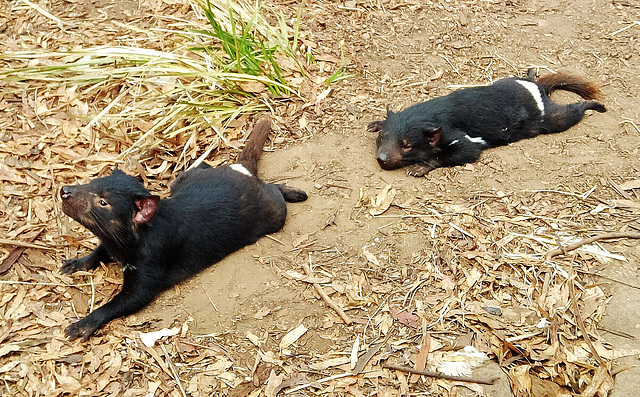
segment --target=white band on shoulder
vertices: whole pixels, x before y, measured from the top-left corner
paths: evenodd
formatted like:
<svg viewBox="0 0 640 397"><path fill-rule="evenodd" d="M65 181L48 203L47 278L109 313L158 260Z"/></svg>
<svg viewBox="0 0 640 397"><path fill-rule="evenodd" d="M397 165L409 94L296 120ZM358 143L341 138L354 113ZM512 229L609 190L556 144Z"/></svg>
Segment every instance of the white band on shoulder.
<svg viewBox="0 0 640 397"><path fill-rule="evenodd" d="M470 136L465 134L465 138L469 140L470 142L477 143L484 145L486 145L486 141L483 138L479 137L470 137Z"/></svg>
<svg viewBox="0 0 640 397"><path fill-rule="evenodd" d="M541 114L541 116L544 116L545 112L544 106L541 95L539 87L534 83L529 81L523 80L516 80L517 84L518 83L528 90L534 99Z"/></svg>
<svg viewBox="0 0 640 397"><path fill-rule="evenodd" d="M231 164L230 167L232 169L243 174L251 177L252 176L253 176L250 171L249 171L241 164L237 163L235 164Z"/></svg>

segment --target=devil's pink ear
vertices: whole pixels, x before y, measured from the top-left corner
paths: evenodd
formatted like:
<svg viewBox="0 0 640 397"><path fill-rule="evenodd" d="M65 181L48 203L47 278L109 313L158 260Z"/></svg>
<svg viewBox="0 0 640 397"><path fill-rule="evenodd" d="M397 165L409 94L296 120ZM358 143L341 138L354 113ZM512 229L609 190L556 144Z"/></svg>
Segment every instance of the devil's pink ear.
<svg viewBox="0 0 640 397"><path fill-rule="evenodd" d="M436 128L436 129L425 131L423 134L425 138L429 143L431 146L435 146L440 142L441 136L441 128Z"/></svg>
<svg viewBox="0 0 640 397"><path fill-rule="evenodd" d="M159 196L153 195L136 200L136 211L133 218L134 223L139 224L143 224L151 220L157 211L160 199Z"/></svg>

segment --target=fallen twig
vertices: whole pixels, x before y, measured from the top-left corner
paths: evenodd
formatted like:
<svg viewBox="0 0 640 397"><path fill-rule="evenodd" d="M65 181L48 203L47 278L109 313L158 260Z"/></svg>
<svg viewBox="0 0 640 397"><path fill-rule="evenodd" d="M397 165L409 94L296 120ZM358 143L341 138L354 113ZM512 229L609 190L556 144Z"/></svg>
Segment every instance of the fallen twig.
<svg viewBox="0 0 640 397"><path fill-rule="evenodd" d="M56 248L54 247L50 247L38 244L16 240L3 238L0 238L0 244L5 245L10 245L18 247L30 248L39 249L49 250L53 250Z"/></svg>
<svg viewBox="0 0 640 397"><path fill-rule="evenodd" d="M640 128L632 119L628 118L623 118L623 121L619 123L622 125L627 124L631 124L636 130L636 131L640 133Z"/></svg>
<svg viewBox="0 0 640 397"><path fill-rule="evenodd" d="M310 282L315 288L318 293L322 298L343 320L348 326L352 323L352 319L334 302L331 299L324 291L318 283ZM303 267L305 271L309 277L314 277L312 272L309 264L304 263ZM309 262L311 262L311 255L309 252Z"/></svg>
<svg viewBox="0 0 640 397"><path fill-rule="evenodd" d="M458 74L461 78L462 76L455 66L454 66L446 56L442 55L440 55L449 65L454 71L457 75Z"/></svg>
<svg viewBox="0 0 640 397"><path fill-rule="evenodd" d="M499 378L495 378L490 380L477 379L469 377L463 376L448 375L442 373L425 370L420 371L412 368L394 364L385 363L381 366L384 368L406 372L414 374L422 375L440 379L450 380L464 382L483 384L491 385Z"/></svg>
<svg viewBox="0 0 640 397"><path fill-rule="evenodd" d="M38 5L28 0L22 0L22 2L23 2L47 18L51 19L53 21L57 24L60 29L64 29L62 20L61 19L56 17Z"/></svg>
<svg viewBox="0 0 640 397"><path fill-rule="evenodd" d="M610 281L626 286L631 288L638 289L640 290L640 286L625 282L626 281L619 280L605 275L580 269L577 269L577 272L590 275L597 277L603 278Z"/></svg>
<svg viewBox="0 0 640 397"><path fill-rule="evenodd" d="M635 336L621 331L615 330L599 325L597 325L597 329L617 336L629 339L636 339L636 337ZM613 372L616 372L612 370L612 375L616 375Z"/></svg>
<svg viewBox="0 0 640 397"><path fill-rule="evenodd" d="M187 395L181 381L176 369L164 345L160 345L163 352L164 352L166 363L167 361L168 366L171 371L171 374L175 380L178 386L183 397L186 397Z"/></svg>
<svg viewBox="0 0 640 397"><path fill-rule="evenodd" d="M33 285L61 287L80 287L92 285L89 283L67 284L63 283L41 282L20 281L14 280L0 280L0 284L5 284L28 285Z"/></svg>
<svg viewBox="0 0 640 397"><path fill-rule="evenodd" d="M633 21L632 23L616 31L609 34L610 37L612 37L632 27L636 26L640 26L640 21Z"/></svg>
<svg viewBox="0 0 640 397"><path fill-rule="evenodd" d="M290 389L285 392L286 394L290 394L295 392L315 385L324 383L332 380L339 379L345 377L352 376L354 375L350 372L347 372L335 375L334 375L321 379L306 383L302 385L294 387L295 388Z"/></svg>
<svg viewBox="0 0 640 397"><path fill-rule="evenodd" d="M579 309L578 302L576 298L575 289L576 288L575 273L572 267L569 267L569 293L575 313L574 314L577 324L578 328L581 332L584 339L591 352L594 356L596 360L599 364L601 368L607 368L606 364L595 348L592 342L591 343L590 333L588 333L581 314Z"/></svg>
<svg viewBox="0 0 640 397"><path fill-rule="evenodd" d="M624 198L628 200L632 198L631 195L627 194L623 189L610 178L608 176L607 181L614 191Z"/></svg>
<svg viewBox="0 0 640 397"><path fill-rule="evenodd" d="M637 367L639 365L627 364L629 365L625 365L619 366L611 371L611 375L614 376L620 373L621 372Z"/></svg>
<svg viewBox="0 0 640 397"><path fill-rule="evenodd" d="M603 240L612 239L627 238L640 239L640 233L632 232L613 232L595 236L570 244L567 246L560 246L548 252L545 259L549 260L555 256L565 254L570 251L574 250L584 245L592 243L596 241Z"/></svg>

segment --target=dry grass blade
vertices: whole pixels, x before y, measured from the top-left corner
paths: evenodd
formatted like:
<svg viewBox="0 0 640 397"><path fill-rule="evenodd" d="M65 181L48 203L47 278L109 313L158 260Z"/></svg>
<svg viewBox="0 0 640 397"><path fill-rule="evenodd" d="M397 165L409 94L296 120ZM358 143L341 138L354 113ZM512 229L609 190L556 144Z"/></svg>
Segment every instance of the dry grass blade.
<svg viewBox="0 0 640 397"><path fill-rule="evenodd" d="M0 75L7 84L6 92L39 89L54 90L67 87L76 87L72 99L103 110L82 128L84 135L95 130L107 130L118 125L131 125L143 121L152 127L141 130L129 127L125 140L133 141L120 157L150 151L179 136L193 137L210 128L223 127L217 133L223 136L229 123L245 114L252 114L270 109L268 93L278 96L298 96L296 89L287 83L287 77L300 76L303 71L296 53L298 26L290 27L284 21L284 17L267 7L255 7L243 2L215 1L201 5L210 25L197 29L185 26L183 31L173 30L173 50L167 51L148 48L120 46L102 46L62 52L34 51L6 52L0 55L0 60L13 65L9 68L0 69ZM44 106L39 116L45 118L52 116L64 103ZM96 93L118 93L118 97L111 100L96 100ZM294 68L279 63L288 58L293 61ZM276 26L270 24L266 17L277 20Z"/></svg>

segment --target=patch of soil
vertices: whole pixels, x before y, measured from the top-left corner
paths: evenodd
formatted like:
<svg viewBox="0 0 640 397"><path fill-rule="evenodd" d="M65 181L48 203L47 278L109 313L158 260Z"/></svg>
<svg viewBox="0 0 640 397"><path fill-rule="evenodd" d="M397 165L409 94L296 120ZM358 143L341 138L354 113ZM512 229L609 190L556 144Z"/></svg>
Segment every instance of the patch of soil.
<svg viewBox="0 0 640 397"><path fill-rule="evenodd" d="M289 361L300 360L306 372L317 374L305 365L318 355L350 352L357 335L363 335L386 304L408 307L416 300L427 303L443 279L434 271L430 274L422 257L431 255L432 262L455 268L460 254L476 249L457 231L410 211L415 208L503 209L516 213L514 201L542 218L548 213L563 213L560 222L574 226L576 234L620 229L640 230L637 213L622 217L606 210L621 194L613 186L640 178L640 104L636 98L640 89L639 34L640 7L629 1L586 0L561 2L556 0L478 1L364 1L337 3L306 1L300 39L318 53L331 54L332 61L319 59L311 75L330 74L343 58L347 71L358 75L332 85L327 100L297 108L291 118L308 122L278 127L294 131L303 139L271 148L260 163L261 176L268 181L284 181L309 193L309 201L290 205L285 229L230 256L190 280L165 293L138 314L108 325L91 348L98 350L111 334L124 335L122 329L159 328L189 323L192 335L206 335L227 349L235 364L227 370L248 378L262 351L283 351L277 346L283 335L303 323L309 330L294 354L277 364L290 371ZM514 74L523 74L527 67L537 67L542 75L548 70L568 70L603 84L606 114L590 114L577 126L563 133L543 136L486 151L475 165L433 170L426 178L410 178L404 170L382 171L375 160L375 135L364 130L368 122L383 117L387 105L397 109L450 92L458 86L484 84ZM610 299L596 336L614 350L640 349L640 324L638 320L640 245L636 239L601 243L611 252L623 255L627 261L609 261L588 269L575 269L604 275L588 288L603 286ZM105 15L102 22L118 19L152 25L160 19L139 17L152 15L156 2L70 2L79 19ZM363 321L348 328L318 296L310 284L294 279L289 271L301 272L301 263L310 263L315 275L330 277L333 283L325 288L347 313ZM637 354L614 361L615 382L611 396L634 396L640 384ZM496 385L475 390L487 396L512 396L514 375L502 358L496 358L477 375L500 378ZM421 332L401 325L387 357L397 352L406 360L414 356ZM381 216L371 217L366 202L389 184L397 191L392 207ZM2 43L3 48L18 49L17 35L33 30L26 19L11 27L0 9L0 30L13 38ZM61 249L28 262L23 266L43 266L51 272L64 255ZM401 381L382 380L366 390L388 396L400 394ZM535 380L532 395L565 393L549 377ZM486 226L480 212L469 221L492 231L518 228L517 222L506 221ZM577 195L589 192L605 206L604 210L584 209ZM57 302L47 303L47 310L76 300L77 290L68 296L58 288ZM79 21L65 46L75 45L86 21ZM114 285L112 273L99 273L96 283ZM510 284L507 278L491 284L496 296ZM49 339L61 333L61 327L41 326ZM363 394L357 383L340 387L356 396ZM638 189L624 192L624 199L640 202ZM430 380L420 383L419 392L434 392ZM560 92L554 99L563 103L577 98ZM456 244L445 245L436 243L443 234ZM556 211L556 207L571 207L575 203L576 212ZM499 321L519 321L518 313ZM364 251L372 252L379 263L370 261ZM16 110L5 110L17 124ZM465 323L480 335L479 324ZM466 321L461 314L451 329ZM196 387L192 395L208 395ZM45 35L28 43L46 42ZM494 242L480 241L492 250ZM504 307L516 312L516 303ZM166 387L166 396L178 392ZM52 197L41 198L54 206ZM277 5L292 12L287 3ZM117 37L116 27L107 34ZM264 342L255 344L255 334ZM62 3L53 6L61 13Z"/></svg>
<svg viewBox="0 0 640 397"><path fill-rule="evenodd" d="M335 51L335 42L345 40L344 50L359 75L334 86L330 103L305 114L312 121L313 137L266 154L260 166L265 179L290 177L290 183L311 193L307 203L290 205L290 215L284 230L273 237L283 244L266 239L229 258L193 281L210 291L222 303L214 313L202 290L184 294L180 303L196 320L198 332L208 332L218 326L240 339L246 330L286 329L310 317L316 325L334 316L328 308L300 283L284 279L284 271L307 259L291 249L306 240L334 253L334 259L316 266L340 277L369 272L406 274L412 255L430 246L423 222L384 217L365 220L358 205L361 189L371 195L389 183L398 190L397 204L422 198L466 206L478 204L478 193L499 191L517 197L542 189L582 193L594 188L599 195L616 197L607 180L625 181L638 178L640 167L640 132L624 120L637 120L640 107L635 97L640 85L637 57L639 45L634 34L610 35L640 13L636 6L598 0L581 2L520 1L504 5L470 2L425 2L391 3L370 9L363 1L355 4L368 10L354 13L313 4L307 9L308 40ZM516 73L523 73L528 66L541 66L540 74L548 73L544 68L568 70L603 83L607 114L589 114L579 125L566 132L541 137L486 151L477 164L433 171L424 179L409 178L402 170L390 172L381 171L374 160L374 136L363 128L371 120L381 118L387 104L396 109L452 91L447 85L481 84ZM640 290L603 279L612 298L602 323L603 337L616 349L639 348L640 331L635 314ZM613 262L601 267L604 275L638 285L638 241L623 242L608 247L626 256L628 262ZM635 395L638 370L633 367L618 374L612 396ZM372 270L360 253L365 246L380 254L382 268ZM164 318L176 316L176 310L153 305L145 311L145 316ZM510 395L506 382L499 389L485 389L488 396ZM310 341L306 349L322 353L330 349L326 342L317 345ZM561 92L553 98L561 103L577 99ZM631 356L618 364L636 363L637 359ZM256 319L255 313L266 310L270 314ZM603 220L603 230L616 223ZM257 279L237 276L254 273ZM249 260L249 252L262 260ZM308 255L312 264L316 253ZM225 305L220 300L231 298Z"/></svg>

